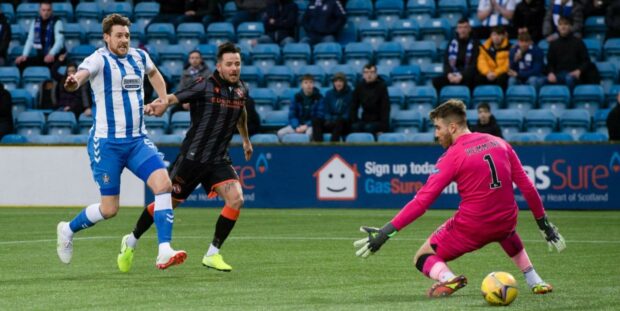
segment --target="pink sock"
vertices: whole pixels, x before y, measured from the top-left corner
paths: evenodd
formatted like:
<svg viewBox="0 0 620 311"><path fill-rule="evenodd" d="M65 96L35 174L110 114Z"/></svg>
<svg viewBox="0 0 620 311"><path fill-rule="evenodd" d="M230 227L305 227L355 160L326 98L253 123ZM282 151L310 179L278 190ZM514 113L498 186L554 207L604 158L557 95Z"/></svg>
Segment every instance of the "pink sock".
<svg viewBox="0 0 620 311"><path fill-rule="evenodd" d="M532 264L524 248L518 253L518 254L510 258L512 259L512 260L515 264L521 271L525 273L526 272L532 268Z"/></svg>
<svg viewBox="0 0 620 311"><path fill-rule="evenodd" d="M433 255L427 258L424 264L423 269L423 273L428 277L437 281L444 282L454 277L454 275L444 261L440 257Z"/></svg>

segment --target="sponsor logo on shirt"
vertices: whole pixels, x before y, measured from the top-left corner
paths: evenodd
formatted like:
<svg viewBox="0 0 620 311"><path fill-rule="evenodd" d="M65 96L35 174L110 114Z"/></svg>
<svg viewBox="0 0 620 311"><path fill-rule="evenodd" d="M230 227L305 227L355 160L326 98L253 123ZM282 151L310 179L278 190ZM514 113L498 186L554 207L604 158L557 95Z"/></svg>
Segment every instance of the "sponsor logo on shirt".
<svg viewBox="0 0 620 311"><path fill-rule="evenodd" d="M129 91L133 91L140 90L142 87L142 79L138 75L132 74L126 74L122 79L122 88L125 90Z"/></svg>

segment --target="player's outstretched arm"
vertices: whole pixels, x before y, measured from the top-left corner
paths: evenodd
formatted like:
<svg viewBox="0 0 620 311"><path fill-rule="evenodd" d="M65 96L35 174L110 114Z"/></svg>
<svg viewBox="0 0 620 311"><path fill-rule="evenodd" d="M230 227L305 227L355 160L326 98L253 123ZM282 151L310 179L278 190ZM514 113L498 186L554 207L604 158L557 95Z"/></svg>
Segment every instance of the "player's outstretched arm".
<svg viewBox="0 0 620 311"><path fill-rule="evenodd" d="M558 228L553 224L549 222L546 215L536 220L539 228L542 235L548 243L549 251L552 251L554 247L558 252L560 252L566 248L566 244L564 238L559 232Z"/></svg>
<svg viewBox="0 0 620 311"><path fill-rule="evenodd" d="M362 239L358 240L354 242L354 246L357 250L356 252L356 256L366 258L370 255L378 251L381 247L389 238L394 236L398 232L391 222L389 222L381 228L368 227L364 226L360 227L360 231L367 234L369 236Z"/></svg>
<svg viewBox="0 0 620 311"><path fill-rule="evenodd" d="M80 70L78 70L78 72L74 74L70 75L66 78L64 86L67 91L72 92L76 91L78 89L89 79L90 75L89 71L84 69Z"/></svg>

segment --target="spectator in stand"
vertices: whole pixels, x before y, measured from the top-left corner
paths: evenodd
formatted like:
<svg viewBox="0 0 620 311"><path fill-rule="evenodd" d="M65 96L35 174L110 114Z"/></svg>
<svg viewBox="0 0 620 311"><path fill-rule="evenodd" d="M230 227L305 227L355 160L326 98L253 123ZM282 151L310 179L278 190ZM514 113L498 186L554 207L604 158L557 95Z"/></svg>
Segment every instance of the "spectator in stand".
<svg viewBox="0 0 620 311"><path fill-rule="evenodd" d="M0 82L0 140L5 135L13 132L13 124L12 105L13 107L11 94L4 88L4 84Z"/></svg>
<svg viewBox="0 0 620 311"><path fill-rule="evenodd" d="M212 73L208 67L203 61L201 53L197 50L194 50L189 53L188 59L188 63L186 67L183 71L177 89L182 90L186 88L192 84L195 80L201 77L207 79ZM182 110L189 111L190 103L182 103L181 105L177 105L171 109L171 113Z"/></svg>
<svg viewBox="0 0 620 311"><path fill-rule="evenodd" d="M513 19L513 27L516 29L517 35L525 32L529 33L535 44L543 38L542 31L542 21L545 15L545 0L522 0L516 7Z"/></svg>
<svg viewBox="0 0 620 311"><path fill-rule="evenodd" d="M375 64L366 64L363 69L363 80L359 82L356 86L352 96L351 109L349 114L351 122L351 132L368 132L377 135L381 133L389 131L389 127L390 107L388 91L385 82L378 76ZM362 109L361 120L358 116L360 107Z"/></svg>
<svg viewBox="0 0 620 311"><path fill-rule="evenodd" d="M477 16L481 23L481 25L477 30L477 38L484 38L488 37L492 28L498 26L509 27L515 11L516 4L516 0L480 0L478 4Z"/></svg>
<svg viewBox="0 0 620 311"><path fill-rule="evenodd" d="M559 38L559 21L561 17L571 18L573 27L573 32L576 37L581 38L582 34L584 16L583 13L584 7L583 0L551 0L550 6L547 11L543 23L543 35L549 43Z"/></svg>
<svg viewBox="0 0 620 311"><path fill-rule="evenodd" d="M40 2L39 15L31 24L26 42L21 56L17 57L15 61L22 71L26 66L46 66L51 67L56 60L57 56L64 53L64 28L62 20L53 15L51 2L45 1ZM36 55L32 57L28 56L34 47Z"/></svg>
<svg viewBox="0 0 620 311"><path fill-rule="evenodd" d="M220 20L221 18L220 6L226 2L222 0L185 0L184 12L180 16L178 10L178 2L173 15L178 16L174 19L176 25L183 23L202 23L206 27L212 22Z"/></svg>
<svg viewBox="0 0 620 311"><path fill-rule="evenodd" d="M243 22L254 21L259 21L261 18L261 14L266 7L271 4L277 0L235 0L237 12L231 21L236 29L236 27Z"/></svg>
<svg viewBox="0 0 620 311"><path fill-rule="evenodd" d="M11 29L10 24L6 15L0 10L0 66L7 64L7 59L9 46L11 39L12 33Z"/></svg>
<svg viewBox="0 0 620 311"><path fill-rule="evenodd" d="M294 42L295 32L298 15L298 6L293 0L279 0L278 1L266 7L261 17L265 30L265 34L259 39L259 43L276 43L283 46L287 43Z"/></svg>
<svg viewBox="0 0 620 311"><path fill-rule="evenodd" d="M506 90L508 81L509 61L509 52L510 48L506 30L501 26L492 27L490 38L486 40L484 44L480 46L480 50L477 62L478 74L476 78L476 85L492 84L501 86L504 91Z"/></svg>
<svg viewBox="0 0 620 311"><path fill-rule="evenodd" d="M433 78L432 82L438 94L445 85L465 85L472 89L474 79L476 72L476 62L478 57L479 47L479 41L473 35L471 26L467 18L461 18L457 24L455 37L450 41L444 59L443 71L445 75Z"/></svg>
<svg viewBox="0 0 620 311"><path fill-rule="evenodd" d="M316 124L313 130L318 141L323 141L323 132L331 132L332 134L330 142L340 142L345 135L346 134L352 98L352 91L347 82L347 79L344 73L338 72L333 77L333 88L327 91L324 100L325 114L325 118L324 122Z"/></svg>
<svg viewBox="0 0 620 311"><path fill-rule="evenodd" d="M322 138L316 137L316 133L313 133L313 127L320 122L323 122L324 116L323 97L320 93L319 89L314 86L314 76L307 74L302 77L300 92L296 93L289 109L289 125L277 131L277 135L281 141L285 134L296 133L304 133L312 137L313 141L322 141Z"/></svg>
<svg viewBox="0 0 620 311"><path fill-rule="evenodd" d="M533 86L537 91L543 82L542 72L544 65L544 53L532 40L528 32L524 32L519 34L517 45L513 46L510 51L510 69L508 73L509 77L508 86L523 84L527 84Z"/></svg>
<svg viewBox="0 0 620 311"><path fill-rule="evenodd" d="M503 138L502 132L500 127L491 111L491 109L488 103L480 103L477 108L478 116L478 120L476 125L472 126L471 131L474 132L486 133L498 137Z"/></svg>
<svg viewBox="0 0 620 311"><path fill-rule="evenodd" d="M607 28L606 39L611 38L616 38L620 37L620 1L614 1L608 5L606 10L605 21Z"/></svg>
<svg viewBox="0 0 620 311"><path fill-rule="evenodd" d="M347 16L343 5L337 0L311 0L302 19L302 25L306 33L307 37L301 38L300 42L305 42L313 45L320 42L334 42L338 33L345 24Z"/></svg>
<svg viewBox="0 0 620 311"><path fill-rule="evenodd" d="M611 141L620 141L620 91L617 96L617 103L610 111L607 118L606 123L608 129L609 139Z"/></svg>
<svg viewBox="0 0 620 311"><path fill-rule="evenodd" d="M594 66L590 66L590 58L586 47L583 41L572 34L571 29L572 22L570 18L564 17L560 17L558 25L559 38L551 42L547 55L547 67L548 73L546 82L549 84L562 84L566 85L571 89L583 79L583 75Z"/></svg>
<svg viewBox="0 0 620 311"><path fill-rule="evenodd" d="M90 114L90 110L92 103L90 84L86 83L74 92L68 92L64 87L64 83L68 76L77 73L77 64L73 63L69 63L66 67L66 73L63 75L58 72L58 69L60 62L56 62L51 71L55 82L52 95L53 105L54 108L62 111L69 111L74 113L77 119L81 113L88 110L87 114ZM61 54L61 58L65 58Z"/></svg>

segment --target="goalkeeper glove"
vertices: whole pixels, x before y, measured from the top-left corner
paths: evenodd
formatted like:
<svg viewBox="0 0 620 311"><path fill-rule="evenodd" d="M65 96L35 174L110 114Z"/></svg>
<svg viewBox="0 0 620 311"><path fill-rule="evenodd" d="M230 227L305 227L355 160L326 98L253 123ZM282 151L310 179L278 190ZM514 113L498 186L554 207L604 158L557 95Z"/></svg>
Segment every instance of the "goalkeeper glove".
<svg viewBox="0 0 620 311"><path fill-rule="evenodd" d="M358 240L354 242L354 247L357 248L356 256L366 258L371 254L373 254L380 249L383 244L391 237L395 235L398 232L394 226L389 222L381 228L368 227L364 226L360 227L360 231L364 233L368 234L368 237Z"/></svg>
<svg viewBox="0 0 620 311"><path fill-rule="evenodd" d="M566 248L565 240L559 232L557 227L548 221L547 216L545 215L539 219L535 219L542 235L548 243L549 252L555 248L559 253Z"/></svg>

